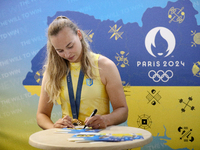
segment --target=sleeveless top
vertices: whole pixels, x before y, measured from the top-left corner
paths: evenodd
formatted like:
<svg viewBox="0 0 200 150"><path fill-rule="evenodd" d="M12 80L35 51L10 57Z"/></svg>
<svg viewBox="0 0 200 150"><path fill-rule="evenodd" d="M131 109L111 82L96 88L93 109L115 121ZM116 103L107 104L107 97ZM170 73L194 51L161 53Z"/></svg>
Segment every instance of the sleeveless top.
<svg viewBox="0 0 200 150"><path fill-rule="evenodd" d="M105 85L101 82L101 80L98 67L98 59L100 55L91 52L91 54L95 61L95 66L97 67L92 69L95 69L95 74L96 76L94 80L90 79L85 76L84 77L81 94L80 105L78 119L84 122L86 117L89 117L95 108L98 109L97 114L103 115L109 113L109 99L107 94ZM66 76L62 79L61 84L61 91L59 99L57 99L57 103L61 105L62 113L62 117L66 116L67 115L73 118L72 115L71 107L68 92L68 88L67 83ZM70 63L70 66L72 81L74 93L74 98L76 98L76 93L78 80L81 66L82 65L78 62L79 63Z"/></svg>

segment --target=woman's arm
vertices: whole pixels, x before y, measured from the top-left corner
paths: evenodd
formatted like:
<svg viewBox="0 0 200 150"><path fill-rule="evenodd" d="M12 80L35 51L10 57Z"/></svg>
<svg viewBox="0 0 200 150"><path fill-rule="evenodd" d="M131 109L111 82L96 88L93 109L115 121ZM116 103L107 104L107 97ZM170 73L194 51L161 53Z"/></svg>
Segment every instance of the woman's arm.
<svg viewBox="0 0 200 150"><path fill-rule="evenodd" d="M128 114L128 108L126 102L125 96L122 84L120 75L118 70L114 62L107 58L103 56L100 56L99 59L99 65L100 75L102 82L106 87L106 90L113 108L113 112L109 114L100 116L101 115L96 115L89 120L86 121L86 124L88 124L94 128L104 128L111 125L116 125L122 123L127 120Z"/></svg>
<svg viewBox="0 0 200 150"><path fill-rule="evenodd" d="M106 85L106 90L113 108L113 112L107 115L103 116L106 122L107 126L112 125L114 125L122 123L127 120L128 114L128 109L124 92L120 75L118 70L114 62L107 58L103 56L100 56L99 61L100 74L102 82Z"/></svg>
<svg viewBox="0 0 200 150"><path fill-rule="evenodd" d="M44 88L44 86L46 82L45 75L44 75L42 84L41 88L41 92L39 100L38 108L37 113L37 122L39 126L43 129L46 129L53 128L53 123L50 118L51 118L51 114L53 106L53 103L51 102L49 102L49 98L47 93Z"/></svg>
<svg viewBox="0 0 200 150"><path fill-rule="evenodd" d="M72 119L68 116L66 116L62 119L60 119L55 123L53 123L51 119L51 114L53 106L53 103L51 102L49 102L49 97L47 93L44 88L45 82L46 84L46 79L45 75L44 75L42 84L40 97L38 106L37 115L37 122L39 126L43 129L56 128L73 127L71 120Z"/></svg>

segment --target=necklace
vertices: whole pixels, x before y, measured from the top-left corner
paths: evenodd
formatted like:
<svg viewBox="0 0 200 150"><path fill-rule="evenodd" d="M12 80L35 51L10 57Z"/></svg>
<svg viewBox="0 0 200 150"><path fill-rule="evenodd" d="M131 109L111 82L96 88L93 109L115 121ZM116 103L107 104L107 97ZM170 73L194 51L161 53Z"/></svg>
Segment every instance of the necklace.
<svg viewBox="0 0 200 150"><path fill-rule="evenodd" d="M77 63L70 63L71 68L72 70L76 70L80 69L80 65L81 67L80 63L81 62Z"/></svg>

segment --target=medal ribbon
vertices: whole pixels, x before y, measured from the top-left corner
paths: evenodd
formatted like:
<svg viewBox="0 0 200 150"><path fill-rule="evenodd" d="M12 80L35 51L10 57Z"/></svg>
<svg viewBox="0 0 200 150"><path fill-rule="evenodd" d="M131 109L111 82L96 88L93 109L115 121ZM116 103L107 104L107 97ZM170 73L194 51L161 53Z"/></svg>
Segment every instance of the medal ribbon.
<svg viewBox="0 0 200 150"><path fill-rule="evenodd" d="M67 81L68 89L69 96L71 108L73 119L78 119L80 104L81 93L82 87L84 76L84 74L82 70L80 70L78 82L76 94L76 99L75 101L73 87L72 83L71 72L71 70L69 73L67 77Z"/></svg>

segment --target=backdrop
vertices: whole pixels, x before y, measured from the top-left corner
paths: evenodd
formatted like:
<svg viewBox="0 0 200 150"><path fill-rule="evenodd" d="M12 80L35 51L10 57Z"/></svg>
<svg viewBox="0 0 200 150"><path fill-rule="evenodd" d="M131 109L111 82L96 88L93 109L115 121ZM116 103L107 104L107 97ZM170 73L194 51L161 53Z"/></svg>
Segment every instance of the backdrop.
<svg viewBox="0 0 200 150"><path fill-rule="evenodd" d="M121 125L124 125L146 129L151 132L153 136L153 142L143 147L137 148L143 150L170 150L174 149L183 150L200 149L200 143L199 135L200 131L200 112L199 108L200 100L200 34L200 0L142 0L126 0L128 1L116 0L109 1L103 0L99 1L89 0L84 1L80 0L1 0L0 3L0 149L35 149L28 144L28 138L32 133L42 130L37 126L36 119L36 114L40 91L40 84L43 76L41 70L45 55L47 38L46 34L49 23L59 15L65 15L75 22L79 27L85 31L92 50L108 57L115 62L120 72L129 109L128 121ZM58 105L53 108L52 119L54 121L61 117L61 107Z"/></svg>

